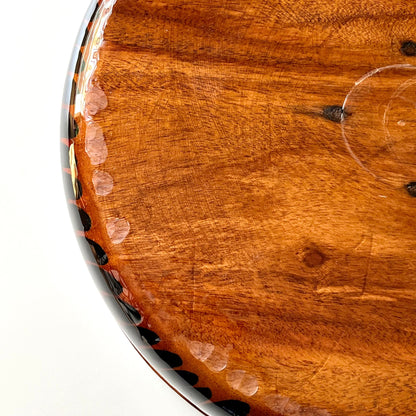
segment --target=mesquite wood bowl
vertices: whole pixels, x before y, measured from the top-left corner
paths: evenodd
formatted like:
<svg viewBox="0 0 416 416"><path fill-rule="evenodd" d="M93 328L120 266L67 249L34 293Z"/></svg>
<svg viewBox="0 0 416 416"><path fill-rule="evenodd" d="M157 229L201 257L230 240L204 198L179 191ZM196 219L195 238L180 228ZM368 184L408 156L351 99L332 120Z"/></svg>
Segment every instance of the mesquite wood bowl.
<svg viewBox="0 0 416 416"><path fill-rule="evenodd" d="M416 412L416 66L416 26L415 3L407 1L275 0L99 0L90 7L75 50L66 89L62 127L63 165L71 211L83 251L101 290L136 349L166 381L205 415L411 416Z"/></svg>

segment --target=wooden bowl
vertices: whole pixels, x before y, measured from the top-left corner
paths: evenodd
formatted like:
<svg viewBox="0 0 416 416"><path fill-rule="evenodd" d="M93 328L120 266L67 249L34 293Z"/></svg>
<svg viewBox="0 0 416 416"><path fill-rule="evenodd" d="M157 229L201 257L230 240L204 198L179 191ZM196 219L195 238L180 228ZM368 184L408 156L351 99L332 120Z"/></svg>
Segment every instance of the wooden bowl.
<svg viewBox="0 0 416 416"><path fill-rule="evenodd" d="M416 140L416 25L415 4L407 1L275 0L100 0L90 9L73 56L63 111L63 163L70 205L84 253L104 295L136 349L166 381L206 415L409 416L416 413Z"/></svg>

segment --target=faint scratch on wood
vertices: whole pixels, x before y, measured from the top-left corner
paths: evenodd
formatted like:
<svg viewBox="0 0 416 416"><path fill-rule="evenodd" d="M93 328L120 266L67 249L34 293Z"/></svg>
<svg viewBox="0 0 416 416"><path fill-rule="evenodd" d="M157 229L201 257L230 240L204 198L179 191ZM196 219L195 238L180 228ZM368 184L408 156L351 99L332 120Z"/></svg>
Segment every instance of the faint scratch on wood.
<svg viewBox="0 0 416 416"><path fill-rule="evenodd" d="M354 297L351 299L356 299L372 301L380 301L391 302L395 302L398 300L396 299L391 297L379 295L375 295L367 294L366 295L362 295L359 297Z"/></svg>
<svg viewBox="0 0 416 416"><path fill-rule="evenodd" d="M357 251L366 240L367 236L368 237L367 235L363 235L362 238L359 243L355 246L353 250L356 251Z"/></svg>
<svg viewBox="0 0 416 416"><path fill-rule="evenodd" d="M369 272L371 263L373 247L373 234L371 234L370 241L370 248L368 257L367 262L366 270L364 278L362 290L360 295L362 298L366 290L368 277Z"/></svg>
<svg viewBox="0 0 416 416"><path fill-rule="evenodd" d="M322 364L312 375L307 381L309 382L315 378L325 367L330 359L333 355L333 352L339 344L341 342L338 340L332 349L332 350L328 355L326 359Z"/></svg>

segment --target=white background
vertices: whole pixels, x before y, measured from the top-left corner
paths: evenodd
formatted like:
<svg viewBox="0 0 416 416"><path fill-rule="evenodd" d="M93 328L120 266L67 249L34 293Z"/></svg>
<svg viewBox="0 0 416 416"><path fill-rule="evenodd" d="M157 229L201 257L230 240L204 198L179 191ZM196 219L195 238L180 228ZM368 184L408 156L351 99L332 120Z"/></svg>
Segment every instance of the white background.
<svg viewBox="0 0 416 416"><path fill-rule="evenodd" d="M89 0L23 0L19 1L3 1L0 14L1 63L0 198L0 274L1 278L0 325L0 416L47 416L88 415L107 416L142 415L196 416L200 414L159 379L129 344L102 300L84 263L69 220L62 184L59 152L61 99L69 60L79 27L89 4Z"/></svg>

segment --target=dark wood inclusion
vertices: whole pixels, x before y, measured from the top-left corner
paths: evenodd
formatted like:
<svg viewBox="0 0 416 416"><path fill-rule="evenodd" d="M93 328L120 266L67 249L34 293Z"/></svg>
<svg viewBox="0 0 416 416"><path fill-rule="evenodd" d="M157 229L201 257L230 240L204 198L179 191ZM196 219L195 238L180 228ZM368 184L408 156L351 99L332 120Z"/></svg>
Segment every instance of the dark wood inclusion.
<svg viewBox="0 0 416 416"><path fill-rule="evenodd" d="M163 379L206 415L353 415L396 416L413 414L416 407L416 296L415 247L416 119L415 16L412 4L402 1L344 2L340 1L248 0L173 1L105 0L92 4L76 45L67 82L62 116L62 161L70 209L84 255L102 293L132 344Z"/></svg>

